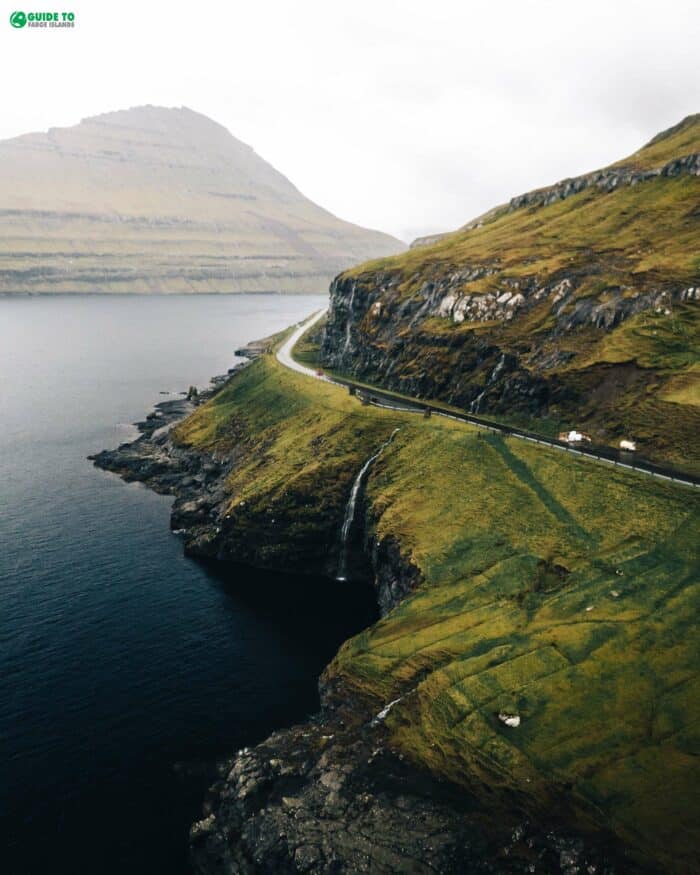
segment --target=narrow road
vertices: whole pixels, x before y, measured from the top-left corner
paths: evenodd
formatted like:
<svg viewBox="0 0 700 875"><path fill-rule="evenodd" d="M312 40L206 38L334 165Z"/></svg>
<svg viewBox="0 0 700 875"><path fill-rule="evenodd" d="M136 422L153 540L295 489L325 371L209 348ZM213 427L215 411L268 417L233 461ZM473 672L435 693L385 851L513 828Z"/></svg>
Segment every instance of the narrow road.
<svg viewBox="0 0 700 875"><path fill-rule="evenodd" d="M638 459L621 461L619 452L607 447L592 448L579 446L575 448L562 441L546 438L538 434L495 423L467 413L447 412L429 402L394 397L390 392L368 387L344 378L331 378L299 363L292 356L293 348L306 331L318 322L327 313L325 309L318 312L297 327L277 352L277 359L282 365L307 376L326 381L347 389L354 388L361 396L365 396L372 405L401 412L425 415L426 411L433 415L465 423L497 433L538 444L579 456L587 457L600 462L627 469L685 486L700 487L700 477Z"/></svg>
<svg viewBox="0 0 700 875"><path fill-rule="evenodd" d="M326 314L327 310L323 309L318 312L297 327L286 341L282 345L279 349L276 356L278 361L283 365L292 370L302 374L316 378L321 378L314 369L304 366L293 359L292 354L293 348L307 330L317 323Z"/></svg>

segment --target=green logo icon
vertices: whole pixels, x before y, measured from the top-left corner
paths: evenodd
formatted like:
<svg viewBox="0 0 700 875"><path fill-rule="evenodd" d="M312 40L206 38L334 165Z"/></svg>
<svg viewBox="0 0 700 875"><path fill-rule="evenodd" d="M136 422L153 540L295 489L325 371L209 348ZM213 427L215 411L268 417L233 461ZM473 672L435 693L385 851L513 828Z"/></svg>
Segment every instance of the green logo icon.
<svg viewBox="0 0 700 875"><path fill-rule="evenodd" d="M10 23L13 27L17 28L21 28L25 26L27 21L26 14L21 11L14 11L10 16Z"/></svg>

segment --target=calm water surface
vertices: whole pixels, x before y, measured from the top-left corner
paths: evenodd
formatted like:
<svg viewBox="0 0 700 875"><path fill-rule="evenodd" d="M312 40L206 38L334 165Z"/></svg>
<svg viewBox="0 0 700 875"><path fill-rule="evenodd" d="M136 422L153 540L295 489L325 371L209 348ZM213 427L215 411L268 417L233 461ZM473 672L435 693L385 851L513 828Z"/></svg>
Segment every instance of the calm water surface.
<svg viewBox="0 0 700 875"><path fill-rule="evenodd" d="M0 809L4 873L187 873L185 838L188 825L197 816L208 777L197 765L260 739L272 729L298 720L317 706L316 677L340 642L370 619L368 603L322 581L313 598L289 594L298 582L241 568L213 571L182 556L181 543L168 530L170 500L93 468L86 454L120 443L135 433L130 424L165 397L158 393L204 384L234 363L233 351L241 344L289 325L323 305L321 296L141 297L0 298Z"/></svg>

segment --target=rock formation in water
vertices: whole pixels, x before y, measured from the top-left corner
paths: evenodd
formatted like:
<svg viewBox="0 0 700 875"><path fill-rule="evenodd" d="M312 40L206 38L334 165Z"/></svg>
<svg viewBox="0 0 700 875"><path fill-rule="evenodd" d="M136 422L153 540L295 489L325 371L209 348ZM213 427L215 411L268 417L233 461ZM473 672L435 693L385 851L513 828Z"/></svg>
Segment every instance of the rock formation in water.
<svg viewBox="0 0 700 875"><path fill-rule="evenodd" d="M393 237L342 221L304 197L291 182L218 123L189 109L145 106L84 119L79 125L26 135L0 142L0 292L117 292L146 293L221 292L325 292L331 279L341 270L372 257L400 252L405 246Z"/></svg>

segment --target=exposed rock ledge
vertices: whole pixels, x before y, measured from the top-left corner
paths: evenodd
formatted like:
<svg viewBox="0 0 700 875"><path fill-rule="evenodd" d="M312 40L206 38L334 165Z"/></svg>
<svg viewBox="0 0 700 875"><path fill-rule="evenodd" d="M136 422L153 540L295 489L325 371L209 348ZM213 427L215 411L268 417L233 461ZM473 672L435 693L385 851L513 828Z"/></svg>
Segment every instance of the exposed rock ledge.
<svg viewBox="0 0 700 875"><path fill-rule="evenodd" d="M247 875L262 873L372 873L377 875L447 873L607 873L627 871L613 865L603 849L586 847L583 841L549 824L546 830L514 811L486 809L475 796L419 771L390 749L382 719L389 707L378 712L365 703L323 687L324 709L305 724L275 733L257 747L240 750L233 759L219 765L220 779L210 790L201 820L192 827L190 836L193 867L198 875Z"/></svg>
<svg viewBox="0 0 700 875"><path fill-rule="evenodd" d="M142 482L160 494L175 495L175 500L171 513L171 528L183 536L185 551L189 556L214 557L221 530L221 522L227 501L226 478L236 458L209 454L178 446L171 438L170 433L173 426L192 412L196 406L211 397L229 375L213 378L211 388L195 396L161 402L144 421L136 423L140 433L138 439L123 444L113 450L104 450L90 457L97 467L116 473L129 482Z"/></svg>
<svg viewBox="0 0 700 875"><path fill-rule="evenodd" d="M578 177L563 180L552 186L537 190L512 198L509 204L509 210L513 211L522 207L545 206L575 195L587 188L594 186L609 193L622 186L632 186L659 177L674 177L684 175L700 175L700 153L692 153L671 161L662 166L644 171L637 170L632 167L611 167Z"/></svg>
<svg viewBox="0 0 700 875"><path fill-rule="evenodd" d="M383 720L395 703L367 702L325 675L320 680L322 711L304 724L276 732L256 747L244 749L218 766L219 778L206 798L202 819L193 825L190 835L192 865L197 875L253 875L259 873L417 873L522 873L607 875L638 872L610 843L570 834L563 820L548 817L546 825L531 821L516 798L489 798L488 788L475 787L473 792L438 780L407 762L390 745ZM176 495L170 525L183 535L186 553L211 558L227 558L238 549L225 525L226 479L237 458L235 450L224 458L177 446L168 435L173 425L213 393L227 377L215 378L214 387L196 398L162 402L139 426L141 434L135 441L92 457L98 466L145 483L158 492ZM407 562L396 539L376 540L370 509L366 521L365 547L371 561L381 612L386 613L409 593L420 580L419 570Z"/></svg>
<svg viewBox="0 0 700 875"><path fill-rule="evenodd" d="M496 207L464 225L456 232L443 232L419 237L412 241L409 248L414 249L432 246L453 234L481 227L485 221L494 216L504 209L510 212L526 207L546 206L566 199L594 186L601 190L609 193L623 186L632 186L659 177L675 177L685 175L700 176L700 153L691 153L658 167L644 171L637 170L633 167L619 166L607 168L577 177L564 179L550 186L538 189L513 197L506 206Z"/></svg>

